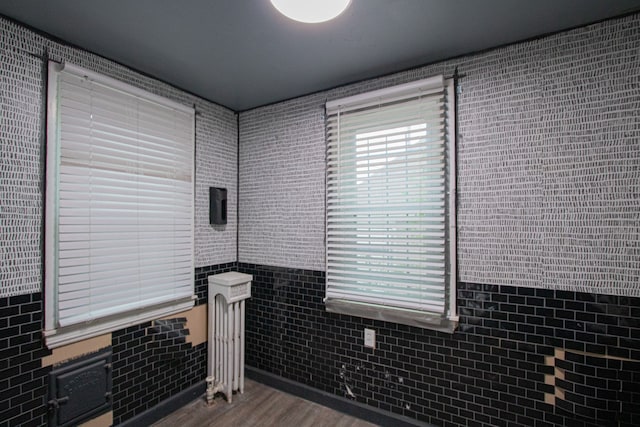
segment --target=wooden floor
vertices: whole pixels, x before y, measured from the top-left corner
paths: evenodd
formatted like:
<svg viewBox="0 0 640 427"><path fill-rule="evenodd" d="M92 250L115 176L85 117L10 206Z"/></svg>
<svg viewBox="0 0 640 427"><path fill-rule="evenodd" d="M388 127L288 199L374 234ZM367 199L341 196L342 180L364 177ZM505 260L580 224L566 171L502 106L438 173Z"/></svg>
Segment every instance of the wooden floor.
<svg viewBox="0 0 640 427"><path fill-rule="evenodd" d="M251 380L246 380L244 394L234 394L231 405L222 397L217 397L213 405L207 406L203 398L196 400L161 420L153 425L157 427L178 427L222 426L245 427L259 426L263 427L308 427L312 426L361 427L371 427L375 425L341 413L309 401L282 392Z"/></svg>

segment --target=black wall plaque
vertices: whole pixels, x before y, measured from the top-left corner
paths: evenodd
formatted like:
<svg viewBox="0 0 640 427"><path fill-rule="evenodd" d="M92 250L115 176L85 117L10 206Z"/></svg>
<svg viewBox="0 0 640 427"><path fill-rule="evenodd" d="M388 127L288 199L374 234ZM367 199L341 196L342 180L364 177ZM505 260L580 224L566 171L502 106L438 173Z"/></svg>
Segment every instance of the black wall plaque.
<svg viewBox="0 0 640 427"><path fill-rule="evenodd" d="M227 190L223 188L210 187L210 225L223 225L227 223Z"/></svg>

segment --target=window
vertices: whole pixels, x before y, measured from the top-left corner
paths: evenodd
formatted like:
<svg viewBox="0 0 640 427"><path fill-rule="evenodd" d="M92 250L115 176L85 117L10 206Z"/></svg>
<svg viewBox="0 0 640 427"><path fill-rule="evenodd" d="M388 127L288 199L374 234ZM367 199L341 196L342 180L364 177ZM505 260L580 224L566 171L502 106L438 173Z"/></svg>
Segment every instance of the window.
<svg viewBox="0 0 640 427"><path fill-rule="evenodd" d="M327 103L326 242L326 309L330 311L448 331L453 331L457 323L455 296L455 143L454 139L455 117L453 81L445 80L440 76Z"/></svg>
<svg viewBox="0 0 640 427"><path fill-rule="evenodd" d="M55 347L189 308L193 305L194 285L194 110L107 77L67 64L49 63L45 236L45 337L48 347Z"/></svg>

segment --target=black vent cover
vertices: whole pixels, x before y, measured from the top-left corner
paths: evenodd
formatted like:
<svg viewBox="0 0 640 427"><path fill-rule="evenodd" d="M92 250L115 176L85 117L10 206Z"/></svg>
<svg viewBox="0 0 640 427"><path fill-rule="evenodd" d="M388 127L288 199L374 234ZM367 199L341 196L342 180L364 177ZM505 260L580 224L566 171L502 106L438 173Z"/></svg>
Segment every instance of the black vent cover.
<svg viewBox="0 0 640 427"><path fill-rule="evenodd" d="M62 427L76 425L112 408L112 367L111 363L112 351L110 348L57 366L49 373L49 425Z"/></svg>

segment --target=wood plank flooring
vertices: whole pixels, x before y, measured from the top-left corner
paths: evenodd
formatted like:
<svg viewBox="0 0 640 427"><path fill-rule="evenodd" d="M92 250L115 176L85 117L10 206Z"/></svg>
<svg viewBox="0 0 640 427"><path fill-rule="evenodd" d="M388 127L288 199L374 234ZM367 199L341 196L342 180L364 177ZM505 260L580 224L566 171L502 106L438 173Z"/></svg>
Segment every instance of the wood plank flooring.
<svg viewBox="0 0 640 427"><path fill-rule="evenodd" d="M231 405L222 397L217 397L213 405L207 406L203 398L198 399L152 425L158 427L185 427L218 426L251 427L257 426L266 427L314 427L318 426L345 427L374 427L375 425L306 400L296 397L250 380L246 380L244 394L234 394Z"/></svg>

